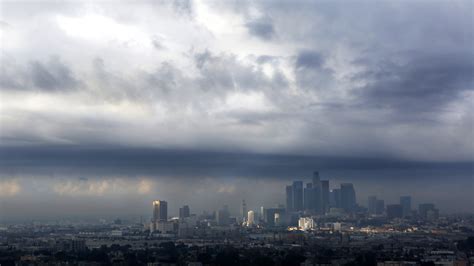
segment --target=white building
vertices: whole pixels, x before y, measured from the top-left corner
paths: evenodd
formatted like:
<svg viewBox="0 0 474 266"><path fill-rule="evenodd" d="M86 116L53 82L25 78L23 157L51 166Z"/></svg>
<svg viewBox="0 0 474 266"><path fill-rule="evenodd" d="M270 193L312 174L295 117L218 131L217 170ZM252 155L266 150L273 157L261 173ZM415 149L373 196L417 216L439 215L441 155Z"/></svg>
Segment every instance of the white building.
<svg viewBox="0 0 474 266"><path fill-rule="evenodd" d="M304 231L313 230L316 228L316 224L312 218L308 217L303 217L299 219L298 223L298 227L299 229Z"/></svg>
<svg viewBox="0 0 474 266"><path fill-rule="evenodd" d="M255 225L255 212L253 210L249 210L251 211L248 211L247 218L247 226L249 226L250 227Z"/></svg>

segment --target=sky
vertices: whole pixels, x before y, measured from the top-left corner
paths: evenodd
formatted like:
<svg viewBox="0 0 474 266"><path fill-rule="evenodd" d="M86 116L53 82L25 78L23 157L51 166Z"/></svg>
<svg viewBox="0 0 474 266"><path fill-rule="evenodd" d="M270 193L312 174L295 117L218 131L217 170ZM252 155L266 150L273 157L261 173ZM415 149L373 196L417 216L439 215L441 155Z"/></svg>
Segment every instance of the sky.
<svg viewBox="0 0 474 266"><path fill-rule="evenodd" d="M473 203L474 121L474 7L472 1L179 1L0 1L0 219L69 216L73 214L100 214L107 210L112 215L146 213L151 199L164 198L178 206L192 200L198 210L212 208L225 201L236 209L243 195L255 206L283 203L283 186L294 179L308 178L317 169L337 187L339 181L350 181L359 187L361 204L369 194L385 195L395 201L399 195L411 193L441 205L443 211L474 211ZM393 191L384 191L384 183L393 187ZM18 210L30 210L30 216Z"/></svg>

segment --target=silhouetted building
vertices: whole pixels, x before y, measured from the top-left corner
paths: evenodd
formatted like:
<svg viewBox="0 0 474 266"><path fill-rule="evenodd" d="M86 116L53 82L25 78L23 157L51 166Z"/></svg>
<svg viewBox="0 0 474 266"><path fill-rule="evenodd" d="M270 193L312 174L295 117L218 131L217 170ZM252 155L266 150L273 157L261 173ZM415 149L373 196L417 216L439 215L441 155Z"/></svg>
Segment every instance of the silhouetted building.
<svg viewBox="0 0 474 266"><path fill-rule="evenodd" d="M403 217L407 217L411 216L411 197L409 196L401 196L400 199L400 205L402 206L403 216Z"/></svg>
<svg viewBox="0 0 474 266"><path fill-rule="evenodd" d="M334 189L330 192L331 196L330 196L333 202L333 205L330 207L341 208L341 190L339 189Z"/></svg>
<svg viewBox="0 0 474 266"><path fill-rule="evenodd" d="M322 213L327 213L329 210L329 180L322 180L321 183L321 201Z"/></svg>
<svg viewBox="0 0 474 266"><path fill-rule="evenodd" d="M166 201L160 200L155 200L157 201L153 201L153 222L163 221L167 221L167 212L168 206Z"/></svg>
<svg viewBox="0 0 474 266"><path fill-rule="evenodd" d="M315 213L321 214L322 212L322 202L321 183L320 177L318 171L315 171L313 174L312 180L313 194L313 209Z"/></svg>
<svg viewBox="0 0 474 266"><path fill-rule="evenodd" d="M356 197L354 187L352 183L342 183L341 186L341 206L345 211L350 212L354 210L355 210L356 204Z"/></svg>
<svg viewBox="0 0 474 266"><path fill-rule="evenodd" d="M435 205L431 203L426 203L422 204L419 204L419 208L418 208L420 216L425 219L437 219L439 215L439 210L435 208Z"/></svg>
<svg viewBox="0 0 474 266"><path fill-rule="evenodd" d="M179 218L185 218L190 217L190 209L188 205L184 205L183 207L179 208Z"/></svg>
<svg viewBox="0 0 474 266"><path fill-rule="evenodd" d="M287 185L289 186L286 186L286 209L289 213L290 212L293 210L293 187L291 185Z"/></svg>
<svg viewBox="0 0 474 266"><path fill-rule="evenodd" d="M402 218L403 214L403 212L402 205L398 204L391 204L386 206L387 218L391 219L398 218Z"/></svg>
<svg viewBox="0 0 474 266"><path fill-rule="evenodd" d="M241 211L242 222L243 221L245 221L247 217L248 214L247 207L245 200L242 200Z"/></svg>
<svg viewBox="0 0 474 266"><path fill-rule="evenodd" d="M230 221L230 214L227 206L224 206L223 208L217 211L216 216L216 221L218 225L223 226L229 225Z"/></svg>
<svg viewBox="0 0 474 266"><path fill-rule="evenodd" d="M376 210L377 198L376 196L369 196L368 199L368 213L371 214L376 214Z"/></svg>
<svg viewBox="0 0 474 266"><path fill-rule="evenodd" d="M385 205L384 200L376 200L376 209L375 214L380 215L382 215L383 214L385 209Z"/></svg>
<svg viewBox="0 0 474 266"><path fill-rule="evenodd" d="M271 226L280 225L282 224L282 218L285 217L285 209L281 208L265 208L264 211L264 222L265 222L267 226ZM279 224L275 224L275 220L276 220L280 223Z"/></svg>
<svg viewBox="0 0 474 266"><path fill-rule="evenodd" d="M313 210L314 208L314 191L312 185L312 183L307 183L306 186L306 188L304 188L304 210Z"/></svg>
<svg viewBox="0 0 474 266"><path fill-rule="evenodd" d="M303 209L303 182L301 181L294 181L292 186L293 190L292 195L293 193L293 208L291 208L295 211L302 211Z"/></svg>

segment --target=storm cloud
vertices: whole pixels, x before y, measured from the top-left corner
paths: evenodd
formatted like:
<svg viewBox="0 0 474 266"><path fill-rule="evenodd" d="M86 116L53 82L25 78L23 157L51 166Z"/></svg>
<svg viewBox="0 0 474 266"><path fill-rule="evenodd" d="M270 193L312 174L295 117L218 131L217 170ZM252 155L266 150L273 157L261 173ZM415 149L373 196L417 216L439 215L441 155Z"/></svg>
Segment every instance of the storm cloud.
<svg viewBox="0 0 474 266"><path fill-rule="evenodd" d="M16 194L22 186L9 178L40 173L44 176L68 175L75 172L74 179L91 174L99 179L90 186L114 186L110 183L100 183L100 176L116 176L135 177L139 175L185 177L196 176L243 177L257 179L273 178L277 183L319 168L337 176L346 175L351 178L366 176L387 180L401 178L386 169L444 169L446 174L454 170L472 185L472 164L474 156L474 28L472 24L473 1L425 2L323 1L319 2L297 1L218 1L184 1L88 2L1 1L0 136L1 178L5 179L0 188L2 194ZM67 182L56 187L67 191L84 190L88 185ZM436 170L415 170L429 177Z"/></svg>

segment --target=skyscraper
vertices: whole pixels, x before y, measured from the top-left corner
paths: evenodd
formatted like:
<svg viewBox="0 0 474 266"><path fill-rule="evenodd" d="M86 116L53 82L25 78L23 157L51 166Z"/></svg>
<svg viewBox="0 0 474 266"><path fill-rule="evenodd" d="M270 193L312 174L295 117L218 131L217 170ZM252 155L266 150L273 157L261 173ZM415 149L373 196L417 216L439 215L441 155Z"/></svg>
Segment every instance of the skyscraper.
<svg viewBox="0 0 474 266"><path fill-rule="evenodd" d="M216 221L218 225L223 226L229 225L230 219L230 214L228 208L229 207L225 205L222 209L218 210L216 214Z"/></svg>
<svg viewBox="0 0 474 266"><path fill-rule="evenodd" d="M376 209L375 213L378 215L382 215L383 214L385 209L385 205L384 200L376 200Z"/></svg>
<svg viewBox="0 0 474 266"><path fill-rule="evenodd" d="M342 183L341 186L341 206L345 211L350 212L354 210L356 206L356 199L354 187L352 183Z"/></svg>
<svg viewBox="0 0 474 266"><path fill-rule="evenodd" d="M400 204L402 207L403 217L407 217L411 216L411 197L409 196L401 196L400 199Z"/></svg>
<svg viewBox="0 0 474 266"><path fill-rule="evenodd" d="M329 180L322 180L321 183L321 198L322 212L323 214L329 212Z"/></svg>
<svg viewBox="0 0 474 266"><path fill-rule="evenodd" d="M306 188L304 188L304 210L308 210L307 211L315 209L314 208L314 191L312 185L312 183L307 183L306 186Z"/></svg>
<svg viewBox="0 0 474 266"><path fill-rule="evenodd" d="M179 218L186 218L190 216L190 209L188 205L184 205L183 207L179 208Z"/></svg>
<svg viewBox="0 0 474 266"><path fill-rule="evenodd" d="M254 211L250 210L249 212L248 210L247 219L247 226L251 226L255 225L255 215Z"/></svg>
<svg viewBox="0 0 474 266"><path fill-rule="evenodd" d="M339 189L334 189L332 190L334 201L334 206L332 207L341 208L342 208L341 203L341 190Z"/></svg>
<svg viewBox="0 0 474 266"><path fill-rule="evenodd" d="M163 221L167 221L167 202L162 200L156 200L154 201L153 202L153 222Z"/></svg>
<svg viewBox="0 0 474 266"><path fill-rule="evenodd" d="M286 208L287 212L291 212L293 209L293 189L291 185L287 185L289 186L286 186Z"/></svg>
<svg viewBox="0 0 474 266"><path fill-rule="evenodd" d="M376 214L376 210L377 198L376 196L369 196L368 199L368 213L371 214Z"/></svg>
<svg viewBox="0 0 474 266"><path fill-rule="evenodd" d="M245 200L242 200L241 213L242 220L245 221L247 217L248 214L247 207Z"/></svg>
<svg viewBox="0 0 474 266"><path fill-rule="evenodd" d="M316 213L321 214L322 212L322 202L321 183L320 177L318 171L315 171L313 174L312 180L313 192L313 209L315 212Z"/></svg>
<svg viewBox="0 0 474 266"><path fill-rule="evenodd" d="M296 211L302 211L303 209L303 182L301 181L294 181L292 186L293 190L292 195L293 193L293 210Z"/></svg>

